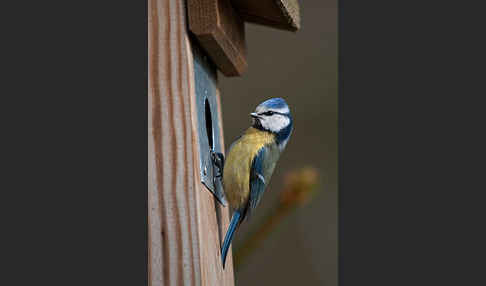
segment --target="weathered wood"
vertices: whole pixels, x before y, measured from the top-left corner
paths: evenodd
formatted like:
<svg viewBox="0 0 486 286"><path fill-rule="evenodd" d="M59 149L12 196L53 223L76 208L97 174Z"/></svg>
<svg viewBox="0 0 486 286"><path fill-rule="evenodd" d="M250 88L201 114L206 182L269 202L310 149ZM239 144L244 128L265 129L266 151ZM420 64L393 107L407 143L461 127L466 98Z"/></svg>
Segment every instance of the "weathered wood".
<svg viewBox="0 0 486 286"><path fill-rule="evenodd" d="M201 182L198 160L199 156L195 102L193 56L186 24L185 4L183 0L149 0L148 9L149 78L148 115L148 167L149 267L149 283L154 286L163 285L234 285L231 254L227 262L227 267L223 271L220 254L221 234L227 228L229 221L228 208L224 208L217 203L211 193L205 189ZM217 112L221 112L219 103Z"/></svg>
<svg viewBox="0 0 486 286"><path fill-rule="evenodd" d="M232 6L229 0L188 0L188 6L189 28L196 36L201 45L206 51L221 72L227 76L241 76L247 68L244 22Z"/></svg>
<svg viewBox="0 0 486 286"><path fill-rule="evenodd" d="M244 21L290 31L297 31L300 27L300 8L297 0L232 0L233 5L243 19Z"/></svg>

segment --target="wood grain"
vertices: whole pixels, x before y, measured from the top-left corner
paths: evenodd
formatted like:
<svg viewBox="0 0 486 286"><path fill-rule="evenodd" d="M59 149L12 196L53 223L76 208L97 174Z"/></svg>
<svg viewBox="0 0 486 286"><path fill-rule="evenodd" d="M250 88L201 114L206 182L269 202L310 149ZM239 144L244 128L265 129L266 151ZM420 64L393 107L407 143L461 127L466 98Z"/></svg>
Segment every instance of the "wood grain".
<svg viewBox="0 0 486 286"><path fill-rule="evenodd" d="M300 7L297 0L232 0L233 5L243 19L244 21L289 31L297 31L300 27Z"/></svg>
<svg viewBox="0 0 486 286"><path fill-rule="evenodd" d="M188 7L189 27L218 68L225 76L241 76L247 68L244 22L237 12L233 8L229 0L188 0Z"/></svg>
<svg viewBox="0 0 486 286"><path fill-rule="evenodd" d="M225 270L222 269L220 250L220 233L225 231L229 222L229 210L217 204L212 194L204 188L200 180L196 109L195 100L193 58L186 20L184 0L149 0L148 11L149 80L148 109L148 170L149 264L149 284L154 286L165 285L234 285L232 260L230 255Z"/></svg>

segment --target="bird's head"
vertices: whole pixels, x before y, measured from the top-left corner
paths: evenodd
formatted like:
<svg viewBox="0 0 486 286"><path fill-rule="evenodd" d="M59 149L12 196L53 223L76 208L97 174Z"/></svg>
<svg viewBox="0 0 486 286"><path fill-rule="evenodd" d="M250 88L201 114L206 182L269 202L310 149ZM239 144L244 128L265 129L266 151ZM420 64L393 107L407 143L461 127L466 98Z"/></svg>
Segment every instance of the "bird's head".
<svg viewBox="0 0 486 286"><path fill-rule="evenodd" d="M253 127L258 129L276 134L278 143L284 147L291 133L293 123L291 114L288 106L284 99L280 98L272 98L265 101L256 107L255 112L250 114L253 119Z"/></svg>

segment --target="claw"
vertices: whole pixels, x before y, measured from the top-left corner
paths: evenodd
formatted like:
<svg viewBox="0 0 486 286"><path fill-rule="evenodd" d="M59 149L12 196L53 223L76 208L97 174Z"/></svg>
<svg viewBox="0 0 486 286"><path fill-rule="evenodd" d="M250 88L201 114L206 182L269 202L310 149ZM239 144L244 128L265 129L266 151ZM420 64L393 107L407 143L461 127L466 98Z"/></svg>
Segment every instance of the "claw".
<svg viewBox="0 0 486 286"><path fill-rule="evenodd" d="M224 194L224 191L222 183L222 179L224 164L224 156L222 153L211 151L211 158L214 164L213 175L213 183L218 200L223 206L227 206L227 201Z"/></svg>

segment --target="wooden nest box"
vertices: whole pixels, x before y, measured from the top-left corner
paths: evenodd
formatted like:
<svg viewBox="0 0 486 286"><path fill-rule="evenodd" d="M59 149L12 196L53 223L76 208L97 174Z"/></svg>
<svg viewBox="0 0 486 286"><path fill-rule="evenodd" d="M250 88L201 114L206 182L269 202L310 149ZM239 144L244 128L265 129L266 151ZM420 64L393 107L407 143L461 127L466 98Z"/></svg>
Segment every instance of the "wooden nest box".
<svg viewBox="0 0 486 286"><path fill-rule="evenodd" d="M188 8L189 28L196 37L202 46L220 71L226 76L241 76L247 68L245 34L244 23L248 22L278 29L290 31L294 32L300 29L300 12L298 0L188 0Z"/></svg>

